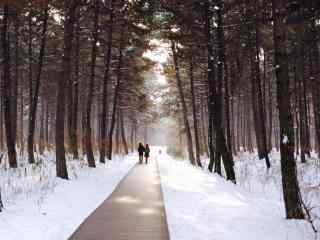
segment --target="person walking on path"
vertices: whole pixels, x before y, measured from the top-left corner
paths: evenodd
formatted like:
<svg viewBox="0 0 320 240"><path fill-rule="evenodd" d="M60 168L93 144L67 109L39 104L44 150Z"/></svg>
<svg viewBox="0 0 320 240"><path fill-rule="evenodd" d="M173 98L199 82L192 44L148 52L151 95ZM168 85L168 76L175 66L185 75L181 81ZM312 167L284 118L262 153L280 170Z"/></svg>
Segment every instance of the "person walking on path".
<svg viewBox="0 0 320 240"><path fill-rule="evenodd" d="M139 143L138 151L139 155L139 163L142 164L143 162L143 157L145 150L145 148L142 143Z"/></svg>
<svg viewBox="0 0 320 240"><path fill-rule="evenodd" d="M145 151L145 163L148 164L148 159L150 155L150 149L148 144L146 144Z"/></svg>

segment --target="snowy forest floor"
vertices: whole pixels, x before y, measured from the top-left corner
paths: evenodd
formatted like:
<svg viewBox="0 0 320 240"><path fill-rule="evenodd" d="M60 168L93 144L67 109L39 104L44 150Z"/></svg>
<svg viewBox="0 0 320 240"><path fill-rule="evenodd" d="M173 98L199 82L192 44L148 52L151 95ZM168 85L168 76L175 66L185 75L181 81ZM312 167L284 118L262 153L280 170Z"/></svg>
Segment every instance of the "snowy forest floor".
<svg viewBox="0 0 320 240"><path fill-rule="evenodd" d="M178 161L166 154L162 154L159 160L160 173L170 234L172 240L197 240L201 239L232 240L237 239L258 240L306 240L317 239L309 223L305 221L286 220L282 196L279 153L274 152L271 156L273 167L267 172L263 161L257 160L255 154L242 153L235 161L238 184L236 185L226 181L219 176L192 166L186 161ZM313 217L316 218L315 214L319 215L320 191L319 187L320 179L320 171L314 159L303 165L299 163L299 179L305 202L309 207L313 207ZM319 221L315 220L319 230Z"/></svg>
<svg viewBox="0 0 320 240"><path fill-rule="evenodd" d="M54 155L47 153L42 157L42 163L31 165L22 162L18 169L6 169L2 166L0 172L0 183L3 201L5 207L4 211L0 213L0 239L7 240L29 239L38 240L60 240L67 239L73 232L93 210L99 206L113 191L117 185L138 160L134 154L127 157L116 156L113 161L108 161L105 165L101 164L97 164L97 168L91 170L87 166L86 161L82 160L68 160L69 181L59 179L55 177L55 168Z"/></svg>
<svg viewBox="0 0 320 240"><path fill-rule="evenodd" d="M286 220L282 196L279 152L272 152L271 157L272 168L267 172L264 161L258 160L256 154L242 153L235 159L235 167L237 178L237 186L226 181L218 175L210 173L206 170L191 166L186 160L177 160L166 154L165 148L152 147L151 152L151 161L158 161L168 223L171 240L197 240L202 239L229 240L233 239L260 240L314 240L320 238L313 233L309 223L305 221ZM120 181L138 160L135 154L125 157L118 156L113 160L104 165L98 164L96 169L89 169L85 160L68 160L68 166L70 181L61 180L55 177L55 168L54 155L46 152L40 163L31 166L25 162L20 163L19 168L14 170L6 168L4 161L0 167L0 186L5 209L0 214L0 239L11 240L22 239L45 240L60 240L67 239L82 222L91 213L110 195ZM314 157L305 164L298 164L298 171L299 181L304 201L311 210L316 227L320 229L320 195L320 169L319 160ZM204 166L208 163L207 159L203 158Z"/></svg>

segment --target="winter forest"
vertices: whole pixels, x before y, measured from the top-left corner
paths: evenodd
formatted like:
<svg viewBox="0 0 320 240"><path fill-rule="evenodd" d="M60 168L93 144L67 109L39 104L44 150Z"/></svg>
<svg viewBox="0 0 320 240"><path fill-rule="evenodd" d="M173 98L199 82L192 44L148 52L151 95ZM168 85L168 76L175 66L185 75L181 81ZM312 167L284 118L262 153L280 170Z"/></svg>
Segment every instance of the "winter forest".
<svg viewBox="0 0 320 240"><path fill-rule="evenodd" d="M319 240L320 220L320 2L316 0L0 0L0 239L58 239L113 239L231 240L236 239ZM150 145L150 160L147 152L147 144ZM137 151L143 145L144 155Z"/></svg>

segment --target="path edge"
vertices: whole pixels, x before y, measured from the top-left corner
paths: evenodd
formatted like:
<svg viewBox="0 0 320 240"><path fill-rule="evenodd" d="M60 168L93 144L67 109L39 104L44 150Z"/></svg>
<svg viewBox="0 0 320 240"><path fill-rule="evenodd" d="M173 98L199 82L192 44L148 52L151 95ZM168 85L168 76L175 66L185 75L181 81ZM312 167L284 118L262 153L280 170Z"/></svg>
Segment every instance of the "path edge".
<svg viewBox="0 0 320 240"><path fill-rule="evenodd" d="M158 174L160 182L159 184L160 186L160 194L163 201L163 208L165 220L165 223L169 240L171 239L169 228L167 215L166 211L167 212L165 201L164 194L163 195L162 180L161 175L159 167L158 158L157 158L155 162L156 162L156 167Z"/></svg>

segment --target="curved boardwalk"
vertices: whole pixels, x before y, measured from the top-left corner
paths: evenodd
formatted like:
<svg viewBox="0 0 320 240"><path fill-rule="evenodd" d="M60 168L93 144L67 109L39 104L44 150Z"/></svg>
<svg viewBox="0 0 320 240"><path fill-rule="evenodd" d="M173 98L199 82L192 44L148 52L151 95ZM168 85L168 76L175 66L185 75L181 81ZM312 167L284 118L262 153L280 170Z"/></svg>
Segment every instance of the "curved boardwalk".
<svg viewBox="0 0 320 240"><path fill-rule="evenodd" d="M120 183L115 190L105 202L96 209L80 226L70 238L70 240L169 240L168 230L160 182L159 174L156 162L152 161L149 165L136 165Z"/></svg>

